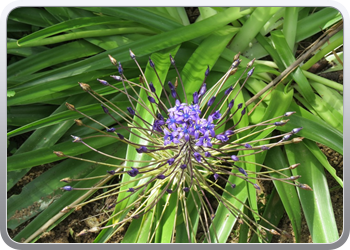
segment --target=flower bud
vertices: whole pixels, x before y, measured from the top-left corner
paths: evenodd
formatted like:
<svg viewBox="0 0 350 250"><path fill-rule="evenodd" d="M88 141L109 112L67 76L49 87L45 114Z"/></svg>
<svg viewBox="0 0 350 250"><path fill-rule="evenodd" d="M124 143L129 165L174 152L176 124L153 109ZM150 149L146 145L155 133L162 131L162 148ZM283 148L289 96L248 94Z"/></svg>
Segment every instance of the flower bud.
<svg viewBox="0 0 350 250"><path fill-rule="evenodd" d="M66 191L71 191L74 189L70 186L65 186L60 188L63 190Z"/></svg>
<svg viewBox="0 0 350 250"><path fill-rule="evenodd" d="M118 81L122 81L122 77L117 75L111 75L109 76Z"/></svg>
<svg viewBox="0 0 350 250"><path fill-rule="evenodd" d="M77 136L72 135L70 136L74 139L73 142L82 142L82 139L81 138Z"/></svg>
<svg viewBox="0 0 350 250"><path fill-rule="evenodd" d="M75 105L69 104L67 101L65 104L68 109L72 111L75 111L76 110L74 106Z"/></svg>
<svg viewBox="0 0 350 250"><path fill-rule="evenodd" d="M203 83L200 89L199 93L199 97L204 95L206 91L206 83Z"/></svg>
<svg viewBox="0 0 350 250"><path fill-rule="evenodd" d="M286 117L290 116L295 113L297 112L293 111L291 112L287 112L283 115Z"/></svg>
<svg viewBox="0 0 350 250"><path fill-rule="evenodd" d="M130 167L133 169L129 171L126 172L132 177L135 177L139 172L137 168Z"/></svg>
<svg viewBox="0 0 350 250"><path fill-rule="evenodd" d="M216 96L214 96L210 98L207 104L208 108L209 107L215 102Z"/></svg>
<svg viewBox="0 0 350 250"><path fill-rule="evenodd" d="M148 100L152 103L156 103L155 99L153 97L149 96L148 95Z"/></svg>
<svg viewBox="0 0 350 250"><path fill-rule="evenodd" d="M106 81L101 79L97 79L100 83L106 86L107 86L110 84Z"/></svg>
<svg viewBox="0 0 350 250"><path fill-rule="evenodd" d="M229 93L230 95L230 93L233 89L233 88L231 85L225 92L226 97Z"/></svg>
<svg viewBox="0 0 350 250"><path fill-rule="evenodd" d="M248 68L252 66L254 64L255 60L255 57L254 59L250 61L247 65Z"/></svg>
<svg viewBox="0 0 350 250"><path fill-rule="evenodd" d="M205 72L205 77L207 77L209 75L210 69L208 65L207 68Z"/></svg>
<svg viewBox="0 0 350 250"><path fill-rule="evenodd" d="M232 109L232 108L234 104L234 99L233 99L229 102L228 107L229 110Z"/></svg>
<svg viewBox="0 0 350 250"><path fill-rule="evenodd" d="M117 64L116 58L115 60L111 55L108 55L109 58L112 64L116 66Z"/></svg>
<svg viewBox="0 0 350 250"><path fill-rule="evenodd" d="M295 134L299 132L299 131L303 129L303 127L299 127L301 128L294 128L292 131L293 134Z"/></svg>
<svg viewBox="0 0 350 250"><path fill-rule="evenodd" d="M169 81L168 80L168 85L171 90L174 90L175 88L173 84Z"/></svg>
<svg viewBox="0 0 350 250"><path fill-rule="evenodd" d="M115 132L116 129L113 127L111 128L107 128L106 131L111 133Z"/></svg>
<svg viewBox="0 0 350 250"><path fill-rule="evenodd" d="M239 161L239 159L236 155L232 155L231 158L233 161Z"/></svg>
<svg viewBox="0 0 350 250"><path fill-rule="evenodd" d="M194 104L198 104L199 99L198 96L198 92L194 92L193 95L193 102Z"/></svg>
<svg viewBox="0 0 350 250"><path fill-rule="evenodd" d="M175 66L175 61L171 55L170 53L169 57L170 55L170 60L172 65Z"/></svg>
<svg viewBox="0 0 350 250"><path fill-rule="evenodd" d="M238 168L239 172L240 172L246 176L248 176L248 175L244 169L242 168Z"/></svg>
<svg viewBox="0 0 350 250"><path fill-rule="evenodd" d="M127 107L127 110L132 116L135 115L135 111L130 107Z"/></svg>
<svg viewBox="0 0 350 250"><path fill-rule="evenodd" d="M135 54L130 50L132 49L129 49L129 53L131 58L134 59L135 59Z"/></svg>
<svg viewBox="0 0 350 250"><path fill-rule="evenodd" d="M108 108L107 108L102 104L101 103L102 110L103 108L104 113L109 114L109 112Z"/></svg>
<svg viewBox="0 0 350 250"><path fill-rule="evenodd" d="M155 66L155 65L151 58L149 56L149 61L150 67L154 68Z"/></svg>
<svg viewBox="0 0 350 250"><path fill-rule="evenodd" d="M81 120L77 119L76 119L73 121L77 124L75 125L82 126L83 124L83 122Z"/></svg>
<svg viewBox="0 0 350 250"><path fill-rule="evenodd" d="M62 153L64 152L59 151L53 151L53 153L57 155L59 157L63 157L66 156Z"/></svg>
<svg viewBox="0 0 350 250"><path fill-rule="evenodd" d="M247 76L249 77L253 74L255 67L252 68L252 69L248 71Z"/></svg>
<svg viewBox="0 0 350 250"><path fill-rule="evenodd" d="M154 92L152 93L156 92L156 90L152 82L150 82L149 85L151 92Z"/></svg>
<svg viewBox="0 0 350 250"><path fill-rule="evenodd" d="M79 82L80 87L85 91L87 92L91 90L90 85L89 85L85 83L81 83Z"/></svg>

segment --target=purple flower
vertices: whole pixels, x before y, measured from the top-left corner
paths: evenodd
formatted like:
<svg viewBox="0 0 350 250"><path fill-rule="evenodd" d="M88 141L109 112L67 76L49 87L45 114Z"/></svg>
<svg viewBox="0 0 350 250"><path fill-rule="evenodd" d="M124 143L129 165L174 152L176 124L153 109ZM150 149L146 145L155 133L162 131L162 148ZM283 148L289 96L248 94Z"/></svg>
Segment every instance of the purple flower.
<svg viewBox="0 0 350 250"><path fill-rule="evenodd" d="M130 167L133 168L129 171L126 172L132 177L135 177L139 172L137 168Z"/></svg>
<svg viewBox="0 0 350 250"><path fill-rule="evenodd" d="M201 162L203 160L201 158L203 157L199 154L201 153L196 152L193 154L195 158L198 162Z"/></svg>

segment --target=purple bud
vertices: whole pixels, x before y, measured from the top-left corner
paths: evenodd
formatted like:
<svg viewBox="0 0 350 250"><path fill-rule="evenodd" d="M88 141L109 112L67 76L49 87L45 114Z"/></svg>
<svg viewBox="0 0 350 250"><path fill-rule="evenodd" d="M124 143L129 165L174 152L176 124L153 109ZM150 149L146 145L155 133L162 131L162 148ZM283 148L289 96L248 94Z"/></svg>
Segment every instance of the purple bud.
<svg viewBox="0 0 350 250"><path fill-rule="evenodd" d="M123 69L121 64L119 61L118 66L118 71L120 75L123 75Z"/></svg>
<svg viewBox="0 0 350 250"><path fill-rule="evenodd" d="M188 166L186 164L182 164L180 167L182 169L184 169Z"/></svg>
<svg viewBox="0 0 350 250"><path fill-rule="evenodd" d="M251 148L253 147L249 144L247 143L243 146L246 148Z"/></svg>
<svg viewBox="0 0 350 250"><path fill-rule="evenodd" d="M171 189L167 189L166 191L169 195L170 194L173 192Z"/></svg>
<svg viewBox="0 0 350 250"><path fill-rule="evenodd" d="M241 113L243 116L246 112L246 108L245 106L241 112Z"/></svg>
<svg viewBox="0 0 350 250"><path fill-rule="evenodd" d="M149 96L148 95L148 100L152 103L156 103L155 99L153 97Z"/></svg>
<svg viewBox="0 0 350 250"><path fill-rule="evenodd" d="M70 186L65 186L61 188L62 190L67 191L71 191L74 189Z"/></svg>
<svg viewBox="0 0 350 250"><path fill-rule="evenodd" d="M108 132L112 132L110 133L115 132L116 129L113 127L105 130Z"/></svg>
<svg viewBox="0 0 350 250"><path fill-rule="evenodd" d="M126 172L132 177L135 177L139 172L137 168L130 167L133 169L129 171Z"/></svg>
<svg viewBox="0 0 350 250"><path fill-rule="evenodd" d="M283 140L288 140L291 136L292 135L288 134L284 136L283 135Z"/></svg>
<svg viewBox="0 0 350 250"><path fill-rule="evenodd" d="M205 94L206 90L206 83L203 83L201 87L199 92L199 96L203 96Z"/></svg>
<svg viewBox="0 0 350 250"><path fill-rule="evenodd" d="M260 190L260 187L256 184L254 184L254 188L258 190Z"/></svg>
<svg viewBox="0 0 350 250"><path fill-rule="evenodd" d="M72 135L70 136L74 139L73 142L82 142L82 139L81 138L77 136Z"/></svg>
<svg viewBox="0 0 350 250"><path fill-rule="evenodd" d="M233 135L235 132L231 130L226 130L224 134L227 136Z"/></svg>
<svg viewBox="0 0 350 250"><path fill-rule="evenodd" d="M275 122L274 125L277 126L282 126L286 123L282 121L280 122Z"/></svg>
<svg viewBox="0 0 350 250"><path fill-rule="evenodd" d="M102 107L104 112L107 114L109 113L109 111L105 106L104 107L102 103L101 106Z"/></svg>
<svg viewBox="0 0 350 250"><path fill-rule="evenodd" d="M110 84L107 82L107 81L99 79L97 79L100 83L106 86Z"/></svg>
<svg viewBox="0 0 350 250"><path fill-rule="evenodd" d="M167 160L167 162L170 166L171 165L174 163L175 159L173 158L171 158Z"/></svg>
<svg viewBox="0 0 350 250"><path fill-rule="evenodd" d="M133 59L135 59L135 54L130 50L132 49L129 49L130 57Z"/></svg>
<svg viewBox="0 0 350 250"><path fill-rule="evenodd" d="M268 147L264 145L264 146L261 147L262 150L268 150L270 148Z"/></svg>
<svg viewBox="0 0 350 250"><path fill-rule="evenodd" d="M132 115L135 115L135 112L131 107L127 107L127 111Z"/></svg>
<svg viewBox="0 0 350 250"><path fill-rule="evenodd" d="M238 59L234 61L232 65L233 68L239 67L237 66L239 65L241 61Z"/></svg>
<svg viewBox="0 0 350 250"><path fill-rule="evenodd" d="M150 89L153 93L157 91L156 90L152 82L150 82L149 85Z"/></svg>
<svg viewBox="0 0 350 250"><path fill-rule="evenodd" d="M220 177L219 176L216 172L214 175L214 179L216 180Z"/></svg>
<svg viewBox="0 0 350 250"><path fill-rule="evenodd" d="M170 60L172 65L175 66L175 61L171 55L170 53L169 57L170 55Z"/></svg>
<svg viewBox="0 0 350 250"><path fill-rule="evenodd" d="M240 172L246 176L248 176L246 172L243 168L238 168L239 172Z"/></svg>
<svg viewBox="0 0 350 250"><path fill-rule="evenodd" d="M249 71L247 74L248 78L249 77L253 74L255 67L254 67L250 70Z"/></svg>
<svg viewBox="0 0 350 250"><path fill-rule="evenodd" d="M172 89L171 92L172 97L175 98L176 98L177 94L175 89Z"/></svg>
<svg viewBox="0 0 350 250"><path fill-rule="evenodd" d="M231 187L234 188L236 187L236 184L231 184Z"/></svg>
<svg viewBox="0 0 350 250"><path fill-rule="evenodd" d="M234 99L232 99L228 105L229 110L232 109L232 108L234 104Z"/></svg>
<svg viewBox="0 0 350 250"><path fill-rule="evenodd" d="M149 56L149 63L152 68L156 67L155 66L155 65L151 58Z"/></svg>
<svg viewBox="0 0 350 250"><path fill-rule="evenodd" d="M287 112L283 115L286 117L290 116L295 113L297 112L293 111L291 112Z"/></svg>
<svg viewBox="0 0 350 250"><path fill-rule="evenodd" d="M162 173L161 175L159 175L155 178L160 179L165 179L165 177Z"/></svg>
<svg viewBox="0 0 350 250"><path fill-rule="evenodd" d="M214 96L210 98L207 104L208 108L209 107L214 103L216 96Z"/></svg>
<svg viewBox="0 0 350 250"><path fill-rule="evenodd" d="M124 136L122 134L118 133L117 132L118 137L122 140L124 140Z"/></svg>
<svg viewBox="0 0 350 250"><path fill-rule="evenodd" d="M122 77L120 76L115 75L111 75L109 76L118 81L122 81Z"/></svg>
<svg viewBox="0 0 350 250"><path fill-rule="evenodd" d="M198 92L194 92L193 95L193 102L194 104L198 104L199 99L198 96Z"/></svg>
<svg viewBox="0 0 350 250"><path fill-rule="evenodd" d="M230 93L233 89L233 87L231 86L225 91L225 95L231 94Z"/></svg>
<svg viewBox="0 0 350 250"><path fill-rule="evenodd" d="M238 104L237 108L240 109L242 108L243 104L244 103L239 103L241 104Z"/></svg>
<svg viewBox="0 0 350 250"><path fill-rule="evenodd" d="M239 161L239 159L236 155L232 155L231 158L233 161Z"/></svg>
<svg viewBox="0 0 350 250"><path fill-rule="evenodd" d="M295 134L299 132L299 131L303 129L303 127L299 127L301 128L294 128L292 131L293 134Z"/></svg>
<svg viewBox="0 0 350 250"><path fill-rule="evenodd" d="M207 157L211 157L211 156L210 152L205 152L205 156Z"/></svg>
<svg viewBox="0 0 350 250"><path fill-rule="evenodd" d="M207 68L205 72L205 77L207 77L209 75L210 69L208 65Z"/></svg>
<svg viewBox="0 0 350 250"><path fill-rule="evenodd" d="M136 190L133 188L129 188L127 192L134 192Z"/></svg>
<svg viewBox="0 0 350 250"><path fill-rule="evenodd" d="M164 121L164 116L163 118L162 114L158 113L157 116L158 119Z"/></svg>
<svg viewBox="0 0 350 250"><path fill-rule="evenodd" d="M222 134L218 134L217 136L216 134L216 139L220 140L221 142L225 142L229 140L229 138L227 136Z"/></svg>
<svg viewBox="0 0 350 250"><path fill-rule="evenodd" d="M138 153L142 153L147 152L147 147L145 146L141 146L141 147L136 149L136 150Z"/></svg>
<svg viewBox="0 0 350 250"><path fill-rule="evenodd" d="M196 152L194 154L195 159L199 162L201 162L201 157L200 153Z"/></svg>
<svg viewBox="0 0 350 250"><path fill-rule="evenodd" d="M115 174L115 170L114 170L107 171L108 174L113 175Z"/></svg>
<svg viewBox="0 0 350 250"><path fill-rule="evenodd" d="M190 190L189 187L184 187L183 190L184 192L188 192Z"/></svg>
<svg viewBox="0 0 350 250"><path fill-rule="evenodd" d="M172 90L176 89L175 88L173 84L169 81L168 84L169 88Z"/></svg>
<svg viewBox="0 0 350 250"><path fill-rule="evenodd" d="M216 120L221 118L220 110L218 110L214 112L212 116L213 120Z"/></svg>

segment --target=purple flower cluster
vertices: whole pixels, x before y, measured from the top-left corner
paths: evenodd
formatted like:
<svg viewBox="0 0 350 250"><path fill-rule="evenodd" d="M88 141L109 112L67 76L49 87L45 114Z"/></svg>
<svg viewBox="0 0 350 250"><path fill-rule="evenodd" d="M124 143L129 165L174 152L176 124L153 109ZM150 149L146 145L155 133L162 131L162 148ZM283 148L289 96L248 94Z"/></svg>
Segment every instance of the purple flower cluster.
<svg viewBox="0 0 350 250"><path fill-rule="evenodd" d="M164 146L172 143L177 144L190 141L195 143L196 146L212 147L211 139L215 137L215 127L214 120L218 120L222 115L218 111L211 115L206 119L200 117L201 111L198 104L191 104L181 103L177 98L176 105L168 110L169 114L165 122L164 120L156 120L154 126L160 127L158 125L162 124L167 125L163 127L164 139Z"/></svg>

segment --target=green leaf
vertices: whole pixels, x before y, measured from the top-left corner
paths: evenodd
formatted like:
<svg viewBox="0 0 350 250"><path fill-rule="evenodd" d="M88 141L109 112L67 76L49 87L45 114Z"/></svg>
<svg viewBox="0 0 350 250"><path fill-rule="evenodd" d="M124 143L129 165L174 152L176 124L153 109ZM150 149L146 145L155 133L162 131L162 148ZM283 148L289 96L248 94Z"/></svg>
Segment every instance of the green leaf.
<svg viewBox="0 0 350 250"><path fill-rule="evenodd" d="M298 181L301 183L309 185L313 191L305 190L300 188L297 190L299 195L304 214L314 243L331 243L337 241L339 237L331 201L327 182L323 167L303 143L296 144L292 144L286 145L286 149L288 160L290 165L300 163L301 165L295 169L292 170L293 175L299 175L303 176Z"/></svg>

